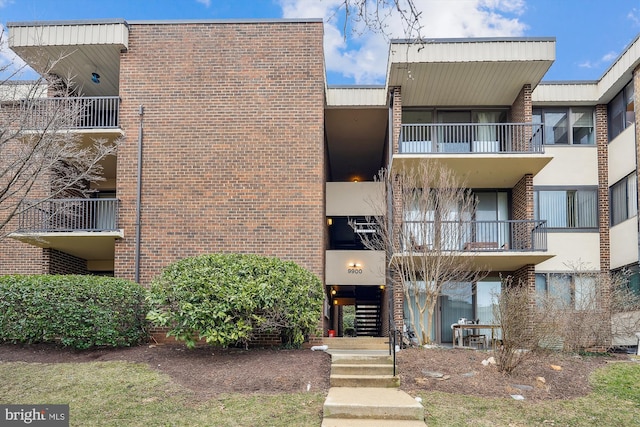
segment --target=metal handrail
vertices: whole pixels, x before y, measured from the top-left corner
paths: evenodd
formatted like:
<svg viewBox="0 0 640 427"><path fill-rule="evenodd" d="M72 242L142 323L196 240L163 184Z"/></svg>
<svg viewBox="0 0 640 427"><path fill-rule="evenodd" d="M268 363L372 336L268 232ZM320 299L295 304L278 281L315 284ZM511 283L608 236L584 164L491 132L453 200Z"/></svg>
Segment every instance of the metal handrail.
<svg viewBox="0 0 640 427"><path fill-rule="evenodd" d="M543 125L534 123L460 123L458 124L402 124L399 142L399 153L544 153Z"/></svg>
<svg viewBox="0 0 640 427"><path fill-rule="evenodd" d="M18 232L58 232L81 231L118 231L118 214L119 200L111 198L84 199L78 198L69 198L67 199L32 200L24 201L18 215Z"/></svg>
<svg viewBox="0 0 640 427"><path fill-rule="evenodd" d="M389 307L388 312L388 324L389 346L389 352L392 357L393 365L393 376L395 377L397 372L396 347L398 344L398 338L397 340L398 332L395 323L393 320L393 303L392 298L388 298L388 303Z"/></svg>
<svg viewBox="0 0 640 427"><path fill-rule="evenodd" d="M21 102L23 125L24 129L110 129L119 127L119 106L120 100L118 96L100 96L96 97L60 97L42 98L25 100Z"/></svg>
<svg viewBox="0 0 640 427"><path fill-rule="evenodd" d="M547 251L547 220L506 220L484 221L461 220L459 221L404 221L401 231L401 238L405 250L421 252L434 250L455 251L493 251L498 252Z"/></svg>

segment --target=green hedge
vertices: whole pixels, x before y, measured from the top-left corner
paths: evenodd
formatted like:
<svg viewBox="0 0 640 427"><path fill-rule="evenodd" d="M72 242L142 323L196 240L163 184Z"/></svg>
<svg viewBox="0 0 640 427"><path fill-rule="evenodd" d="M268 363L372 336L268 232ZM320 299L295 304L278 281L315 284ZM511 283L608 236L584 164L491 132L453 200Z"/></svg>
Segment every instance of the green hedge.
<svg viewBox="0 0 640 427"><path fill-rule="evenodd" d="M137 343L146 336L145 325L146 306L145 301L146 289L135 283L115 278L92 276L72 276L34 275L36 276L0 276L0 341L18 343L30 343L53 342L80 349L98 346L127 346Z"/></svg>
<svg viewBox="0 0 640 427"><path fill-rule="evenodd" d="M149 293L150 311L148 317L155 325L169 328L169 334L192 348L199 339L205 339L207 343L224 346L250 343L258 334L268 332L280 334L284 346L299 346L308 334L315 333L320 320L323 298L322 283L316 276L292 262L285 262L276 258L243 254L211 254L184 259L167 267L160 276L152 282Z"/></svg>

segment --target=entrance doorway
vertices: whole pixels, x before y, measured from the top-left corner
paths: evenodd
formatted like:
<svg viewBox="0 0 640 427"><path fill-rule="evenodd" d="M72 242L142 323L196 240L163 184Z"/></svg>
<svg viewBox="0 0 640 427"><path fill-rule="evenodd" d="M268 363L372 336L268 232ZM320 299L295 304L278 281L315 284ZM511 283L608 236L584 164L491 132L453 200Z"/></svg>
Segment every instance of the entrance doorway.
<svg viewBox="0 0 640 427"><path fill-rule="evenodd" d="M383 317L387 314L383 312L385 291L383 286L340 286L334 285L329 288L329 301L331 307L330 329L334 330L337 336L345 336L360 337L365 336L378 337L383 335Z"/></svg>

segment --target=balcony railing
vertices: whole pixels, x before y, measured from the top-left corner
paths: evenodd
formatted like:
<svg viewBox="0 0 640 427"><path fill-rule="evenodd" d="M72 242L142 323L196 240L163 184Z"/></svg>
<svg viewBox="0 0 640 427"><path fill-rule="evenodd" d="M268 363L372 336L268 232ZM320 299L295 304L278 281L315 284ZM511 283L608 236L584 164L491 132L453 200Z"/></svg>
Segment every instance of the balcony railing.
<svg viewBox="0 0 640 427"><path fill-rule="evenodd" d="M32 233L84 231L100 232L117 230L118 209L119 201L115 199L104 198L100 199L70 199L54 199L43 201L25 201L18 217L18 232L28 232Z"/></svg>
<svg viewBox="0 0 640 427"><path fill-rule="evenodd" d="M547 251L547 225L545 220L506 220L504 221L407 221L403 223L401 240L404 244L404 250L414 252L437 251L483 251L506 252Z"/></svg>
<svg viewBox="0 0 640 427"><path fill-rule="evenodd" d="M544 153L543 138L543 128L541 124L525 123L473 123L471 124L403 124L401 131L399 143L399 153L537 153Z"/></svg>
<svg viewBox="0 0 640 427"><path fill-rule="evenodd" d="M119 97L115 96L111 97L86 97L44 98L22 102L24 129L42 129L46 128L53 129L113 129L119 127Z"/></svg>

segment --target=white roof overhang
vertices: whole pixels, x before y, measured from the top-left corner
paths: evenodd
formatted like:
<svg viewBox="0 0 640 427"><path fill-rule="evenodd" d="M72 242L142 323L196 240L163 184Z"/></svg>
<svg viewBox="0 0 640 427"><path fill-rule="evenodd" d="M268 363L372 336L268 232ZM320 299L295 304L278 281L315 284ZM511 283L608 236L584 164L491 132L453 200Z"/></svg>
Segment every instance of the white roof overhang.
<svg viewBox="0 0 640 427"><path fill-rule="evenodd" d="M84 96L118 95L119 75L120 53L128 48L128 24L123 20L111 20L99 21L90 21L14 22L6 24L9 30L9 46L36 71L42 74L48 70L66 80ZM100 75L100 84L92 82L91 77L94 72Z"/></svg>
<svg viewBox="0 0 640 427"><path fill-rule="evenodd" d="M530 84L534 89L555 60L555 38L509 38L495 39L441 39L418 41L392 41L390 49L387 87L402 87L402 106L480 106L511 105L525 84Z"/></svg>

